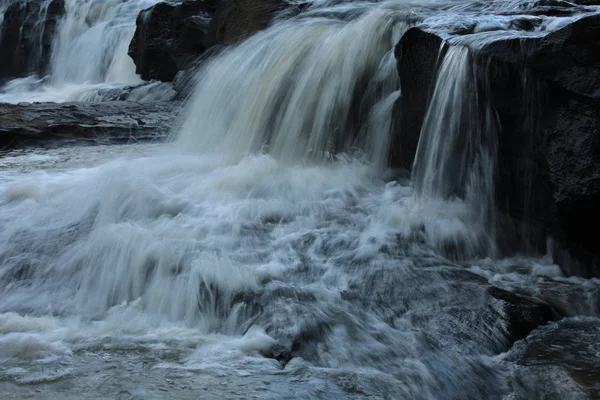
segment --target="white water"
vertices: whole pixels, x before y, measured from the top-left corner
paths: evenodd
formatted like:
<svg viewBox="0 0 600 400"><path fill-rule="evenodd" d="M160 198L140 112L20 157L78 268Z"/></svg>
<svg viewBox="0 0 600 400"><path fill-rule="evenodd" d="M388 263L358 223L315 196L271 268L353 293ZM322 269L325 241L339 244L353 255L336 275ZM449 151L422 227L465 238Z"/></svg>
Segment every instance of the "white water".
<svg viewBox="0 0 600 400"><path fill-rule="evenodd" d="M99 146L3 152L0 166L0 397L61 398L324 398L460 399L467 398L586 398L578 368L600 365L592 331L598 328L600 281L565 278L550 258L480 259L474 255L459 264L442 252L448 243L467 245L483 231L468 195L449 202L450 184L471 179L473 168L440 181L431 170L449 164L442 152L442 131L434 116L448 122L449 139L456 138L449 102L460 105L466 50L454 48L445 59L426 126L428 140L419 150L426 161L421 185L407 181L387 181L385 167L391 108L400 93L390 50L407 24L388 7L341 5L277 25L216 58L201 71L177 140L173 145ZM507 310L486 291L492 285L555 303L570 317L535 332L542 345L522 342L507 352ZM541 355L564 348L565 356L539 362L529 352ZM287 365L265 356L284 350L294 355ZM580 337L588 341L576 361L568 357ZM358 108L365 123L356 130L347 119ZM357 84L362 81L358 107L352 105ZM566 338L555 344L557 333Z"/></svg>
<svg viewBox="0 0 600 400"><path fill-rule="evenodd" d="M101 99L101 93L106 90L140 85L144 83L135 72L135 65L127 53L129 44L134 34L136 18L140 11L155 4L159 0L109 0L105 1L85 0L66 0L66 16L59 22L53 46L50 75L41 81L39 77L31 77L11 82L0 91L0 102L16 103L25 101L52 102L85 101ZM150 99L161 100L169 100L173 95L168 92L154 94Z"/></svg>
<svg viewBox="0 0 600 400"><path fill-rule="evenodd" d="M63 380L87 391L83 398L118 397L120 390L142 392L153 398L185 398L196 390L209 390L209 398L240 396L245 392L276 399L288 390L300 390L313 398L321 390L338 399L392 393L399 398L460 398L472 392L486 399L511 392L509 365L491 355L503 342L503 322L494 313L495 302L485 296L486 281L532 293L541 289L565 300L574 314L595 315L594 294L600 287L600 281L564 281L548 260L476 261L469 267L478 275L463 275L462 268L443 259L418 239L411 227L422 214L413 214L418 202L409 186L384 183L373 168L358 161L337 161L327 166L289 167L268 156L249 156L234 164L223 164L218 157L182 154L179 150L154 145L60 149L46 152L43 156L16 153L3 158L0 180L0 231L2 301L0 305L0 378L20 385L20 394L32 383L44 382L55 396ZM259 354L277 343L287 348L301 332L317 332L322 323L326 330L318 345L306 342L286 369ZM554 390L580 391L568 377ZM532 374L524 373L533 386L540 384Z"/></svg>
<svg viewBox="0 0 600 400"><path fill-rule="evenodd" d="M448 207L454 210L468 229L456 231L456 237L449 243L439 243L438 247L451 246L459 257L471 258L478 254L495 255L495 243L494 194L493 189L496 146L496 131L484 100L480 100L468 48L454 45L448 49L441 62L432 97L423 125L412 172L415 188L424 207Z"/></svg>
<svg viewBox="0 0 600 400"><path fill-rule="evenodd" d="M349 23L334 19L308 18L292 23L281 23L251 38L235 49L227 52L210 63L199 73L196 92L192 94L188 113L178 136L181 146L193 151L224 152L238 160L246 154L265 150L278 159L291 163L326 159L336 152L368 147L375 153L382 142L375 132L358 132L355 119L363 114L376 112L372 107L392 94L398 87L392 48L407 27L406 23L397 19L392 12L376 9ZM382 150L373 161L384 159L388 156ZM380 132L383 137L390 136L385 132Z"/></svg>

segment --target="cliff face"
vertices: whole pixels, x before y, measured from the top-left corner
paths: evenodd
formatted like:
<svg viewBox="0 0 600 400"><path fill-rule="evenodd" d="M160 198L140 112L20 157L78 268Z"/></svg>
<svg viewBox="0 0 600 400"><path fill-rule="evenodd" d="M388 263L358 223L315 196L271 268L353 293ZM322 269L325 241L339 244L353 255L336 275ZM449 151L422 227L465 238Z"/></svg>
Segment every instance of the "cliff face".
<svg viewBox="0 0 600 400"><path fill-rule="evenodd" d="M554 256L567 273L588 276L598 276L600 272L598 261L600 247L595 235L589 235L600 222L600 211L597 206L600 196L600 91L600 16L592 15L578 20L559 30L542 37L497 40L484 45L470 48L470 62L475 66L476 88L492 110L497 139L494 181L496 205L500 214L498 220L498 237L502 249L508 253L534 249L544 252L546 236L554 237ZM402 86L402 96L396 107L396 140L392 160L396 166L411 167L418 142L440 59L444 57L443 40L440 36L414 28L406 33L395 49Z"/></svg>

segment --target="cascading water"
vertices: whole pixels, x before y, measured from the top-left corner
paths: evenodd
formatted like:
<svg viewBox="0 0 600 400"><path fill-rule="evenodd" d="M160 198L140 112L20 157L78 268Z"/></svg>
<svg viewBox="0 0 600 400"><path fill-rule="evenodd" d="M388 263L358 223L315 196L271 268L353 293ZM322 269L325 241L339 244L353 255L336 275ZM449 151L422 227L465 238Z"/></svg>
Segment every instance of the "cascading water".
<svg viewBox="0 0 600 400"><path fill-rule="evenodd" d="M546 354L545 339L560 336L560 350L581 352L584 365L596 365L593 330L598 328L599 281L562 277L559 268L546 258L476 259L491 254L491 239L480 246L479 238L491 235L487 225L493 194L485 187L493 161L493 135L483 102L469 92L472 72L466 47L450 47L442 60L418 151L413 182L385 181L392 108L401 94L392 49L403 31L416 21L432 24L448 11L400 4L319 4L293 19L282 21L211 60L198 72L197 84L172 144L71 147L4 153L0 166L0 397L87 399L106 398L251 398L362 398L465 399L586 398L581 371L570 356L543 363L530 354ZM569 318L536 330L530 338L509 349L514 309L493 295L495 289L558 302ZM72 76L107 76L116 56L103 52L109 60ZM460 236L452 245L478 243L457 257L448 257L447 241ZM472 158L462 159L461 146Z"/></svg>
<svg viewBox="0 0 600 400"><path fill-rule="evenodd" d="M101 93L127 86L137 86L144 83L135 72L135 65L127 53L128 47L135 30L135 20L140 11L153 5L160 0L131 0L127 1L115 0L104 1L84 0L68 0L65 5L66 13L58 25L53 44L49 79L42 79L31 77L16 80L6 85L0 95L0 101L16 103L24 101L85 101L102 99ZM160 91L148 91L154 100L170 100L173 96L173 90L163 84L164 89ZM41 11L35 28L44 29L44 17ZM48 1L42 7L48 7ZM42 37L43 31L37 36Z"/></svg>
<svg viewBox="0 0 600 400"><path fill-rule="evenodd" d="M496 146L496 133L492 113L485 104L485 99L480 99L473 63L470 58L468 48L460 46L451 46L443 56L432 96L422 129L413 168L414 185L424 209L452 210L459 217L453 222L462 225L463 229L452 227L450 236L443 234L437 237L437 247L452 252L454 257L468 259L484 254L495 256L495 241L494 194L493 189ZM443 218L436 218L435 225Z"/></svg>
<svg viewBox="0 0 600 400"><path fill-rule="evenodd" d="M58 84L71 83L111 83L136 84L141 82L140 78L135 73L135 66L127 53L127 49L135 29L135 19L141 10L149 7L157 2L156 0L144 0L130 1L112 0L100 2L91 0L69 0L66 5L67 13L59 28L52 59L52 81Z"/></svg>
<svg viewBox="0 0 600 400"><path fill-rule="evenodd" d="M373 127L372 132L359 132L360 121L369 118L369 113L384 113L391 119L391 101L387 100L387 110L371 110L372 106L390 96L398 88L392 48L408 25L404 22L397 20L391 11L375 10L352 21L306 17L292 24L282 23L249 39L240 46L220 56L201 71L198 77L197 89L190 103L188 115L181 128L178 142L187 149L221 153L240 158L249 153L265 150L278 159L290 163L325 159L341 151L351 152L353 148L371 150L372 161L382 163L387 158L386 149L378 149L382 142L377 134L388 137L381 124Z"/></svg>

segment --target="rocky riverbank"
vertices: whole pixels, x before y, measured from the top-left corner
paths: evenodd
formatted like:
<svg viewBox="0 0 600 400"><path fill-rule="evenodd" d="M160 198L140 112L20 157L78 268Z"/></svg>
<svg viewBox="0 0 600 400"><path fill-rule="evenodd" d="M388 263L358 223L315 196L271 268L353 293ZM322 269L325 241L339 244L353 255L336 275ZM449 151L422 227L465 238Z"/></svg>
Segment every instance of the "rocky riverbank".
<svg viewBox="0 0 600 400"><path fill-rule="evenodd" d="M16 147L40 145L54 145L66 141L96 143L120 143L133 141L164 140L172 125L178 102L144 103L121 101L108 101L99 103L62 103L0 104L0 149L5 150Z"/></svg>

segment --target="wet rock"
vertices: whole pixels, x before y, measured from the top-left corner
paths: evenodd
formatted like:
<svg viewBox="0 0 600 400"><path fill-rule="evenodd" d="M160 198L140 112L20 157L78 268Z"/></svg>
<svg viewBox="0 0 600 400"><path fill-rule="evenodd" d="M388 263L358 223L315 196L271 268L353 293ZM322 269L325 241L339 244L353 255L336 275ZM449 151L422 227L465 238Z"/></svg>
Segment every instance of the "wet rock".
<svg viewBox="0 0 600 400"><path fill-rule="evenodd" d="M4 21L0 26L0 61L0 80L9 78L20 77L35 73L39 75L45 75L49 70L52 44L58 20L65 14L65 0L22 0L12 2L4 12Z"/></svg>
<svg viewBox="0 0 600 400"><path fill-rule="evenodd" d="M284 9L287 5L283 0L227 0L215 2L214 0L198 1L189 0L178 4L161 2L141 12L136 21L137 28L129 48L129 54L136 64L136 71L146 80L154 79L169 82L174 80L178 72L189 67L210 48L217 45L228 45L233 44L267 27L276 12Z"/></svg>
<svg viewBox="0 0 600 400"><path fill-rule="evenodd" d="M276 344L266 351L261 351L261 355L266 358L271 358L277 360L283 368L293 357L294 357L290 351L280 344Z"/></svg>
<svg viewBox="0 0 600 400"><path fill-rule="evenodd" d="M219 2L215 19L215 29L217 43L227 45L233 44L250 36L257 32L266 28L272 20L275 13L283 10L287 5L285 1L281 0L224 0Z"/></svg>
<svg viewBox="0 0 600 400"><path fill-rule="evenodd" d="M517 379L516 392L520 394L519 399L534 398L600 398L600 385L598 379L600 375L600 323L597 318L574 317L565 319L538 329L525 339L519 342L504 356L505 360L518 364L526 379ZM556 385L556 379L559 375L564 375L575 384L570 388L566 384ZM548 395L550 390L570 390L555 396ZM584 391L583 396L579 395L580 390Z"/></svg>
<svg viewBox="0 0 600 400"><path fill-rule="evenodd" d="M185 1L181 4L159 3L141 12L136 21L137 28L129 47L129 54L136 64L136 72L140 74L143 79L150 80L172 81L179 70L183 69L198 56L216 43L212 21L216 8L215 2L206 1Z"/></svg>
<svg viewBox="0 0 600 400"><path fill-rule="evenodd" d="M507 332L511 344L517 341L525 338L535 329L552 321L556 321L563 317L556 309L540 300L518 295L496 287L490 287L487 292L494 298L502 301L504 314L507 324Z"/></svg>
<svg viewBox="0 0 600 400"><path fill-rule="evenodd" d="M501 91L514 81L515 71L527 70L530 84L513 85L522 89L521 99L529 97L531 101L519 112L515 105L509 114L506 98L500 114L501 122L514 129L505 129L500 133L501 147L499 153L499 165L516 165L513 146L507 145L525 133L530 142L525 153L521 151L521 160L529 159L534 164L530 170L516 169L509 180L503 178L504 186L502 192L511 204L505 203L504 207L509 214L519 217L526 212L530 213L529 218L542 223L562 248L568 249L565 257L564 252L554 252L558 262L567 273L587 276L600 275L598 239L581 230L582 226L597 226L600 222L600 212L596 206L600 196L600 58L600 14L581 19L558 31L541 38L522 41L505 40L492 43L481 49L481 55L488 58L508 72L495 77L497 98L502 98ZM509 118L519 123L508 124ZM569 262L571 257L577 262Z"/></svg>
<svg viewBox="0 0 600 400"><path fill-rule="evenodd" d="M580 227L600 225L600 210L597 206L600 195L600 15L591 15L580 19L557 31L538 38L515 38L495 41L472 49L472 62L477 68L478 89L493 111L497 133L497 164L495 182L496 204L499 211L498 226L500 245L505 252L530 251L546 252L546 236L555 238L555 260L566 273L587 276L600 276L600 242ZM441 39L432 33L410 30L396 46L403 101L397 103L395 151L405 154L400 159L392 157L393 165L410 166L414 157L414 143L420 132L422 119L433 85L431 77L435 74ZM404 114L413 119L403 123Z"/></svg>
<svg viewBox="0 0 600 400"><path fill-rule="evenodd" d="M168 133L177 103L162 102L158 103L140 103L116 101L98 103L64 103L4 104L0 104L0 148L4 150L10 148L47 143L58 140L63 144L65 139L76 141L109 142L107 143L160 139Z"/></svg>
<svg viewBox="0 0 600 400"><path fill-rule="evenodd" d="M443 41L439 36L425 32L417 28L411 28L403 36L395 48L395 53L398 71L401 79L402 93L395 106L394 113L394 129L402 134L393 135L391 149L391 162L394 167L411 169L418 143L421 128L427 109L427 104L434 81L438 61Z"/></svg>

